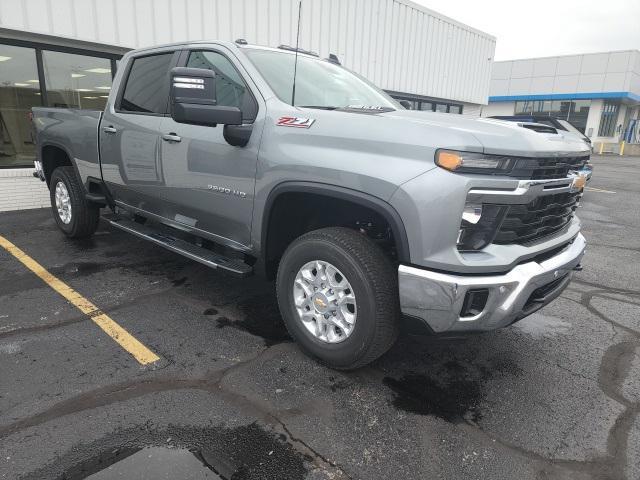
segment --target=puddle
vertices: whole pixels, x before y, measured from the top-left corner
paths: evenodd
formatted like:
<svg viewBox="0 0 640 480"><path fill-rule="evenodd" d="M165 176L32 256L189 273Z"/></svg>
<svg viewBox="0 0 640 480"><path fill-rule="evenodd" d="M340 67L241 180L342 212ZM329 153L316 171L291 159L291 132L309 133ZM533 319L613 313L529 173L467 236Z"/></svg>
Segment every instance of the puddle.
<svg viewBox="0 0 640 480"><path fill-rule="evenodd" d="M94 262L71 262L61 266L57 267L53 267L49 269L52 274L56 275L67 274L81 276L88 276L96 273L103 269L106 265Z"/></svg>
<svg viewBox="0 0 640 480"><path fill-rule="evenodd" d="M130 453L126 452L113 456L116 462L97 472L86 476L76 477L91 480L120 480L125 479L148 480L170 480L179 479L183 480L216 479L222 478L206 464L199 453L184 449L161 447L146 447ZM111 460L107 458L105 463Z"/></svg>
<svg viewBox="0 0 640 480"><path fill-rule="evenodd" d="M397 379L389 377L384 378L384 384L391 388L395 394L393 404L396 408L413 413L423 415L433 415L451 423L460 423L464 421L476 422L482 418L479 407L483 396L479 382L462 378L455 378L448 380L435 380L427 376L418 374L409 374Z"/></svg>
<svg viewBox="0 0 640 480"><path fill-rule="evenodd" d="M0 345L0 354L7 354L11 355L19 353L21 351L21 347L19 343L15 342L11 342L13 343L9 343Z"/></svg>
<svg viewBox="0 0 640 480"><path fill-rule="evenodd" d="M163 431L149 430L142 426L118 432L93 443L76 446L47 467L24 476L23 480L41 480L46 477L61 480L197 480L201 479L244 480L261 479L302 480L310 470L312 459L294 449L283 435L267 430L255 423L234 428L216 427L207 428L187 427L169 427Z"/></svg>
<svg viewBox="0 0 640 480"><path fill-rule="evenodd" d="M549 316L538 313L534 313L513 325L514 327L522 332L535 338L554 337L560 335L566 335L570 331L572 324L557 317Z"/></svg>
<svg viewBox="0 0 640 480"><path fill-rule="evenodd" d="M186 277L181 277L181 278L173 280L170 282L174 285L173 286L179 287L177 286L182 286L186 282L188 278Z"/></svg>
<svg viewBox="0 0 640 480"><path fill-rule="evenodd" d="M230 327L244 330L263 339L265 346L269 346L291 340L287 332L280 314L275 296L275 294L270 294L256 296L246 299L240 300L237 306L244 318L235 321L223 316L217 319L217 327L220 328Z"/></svg>

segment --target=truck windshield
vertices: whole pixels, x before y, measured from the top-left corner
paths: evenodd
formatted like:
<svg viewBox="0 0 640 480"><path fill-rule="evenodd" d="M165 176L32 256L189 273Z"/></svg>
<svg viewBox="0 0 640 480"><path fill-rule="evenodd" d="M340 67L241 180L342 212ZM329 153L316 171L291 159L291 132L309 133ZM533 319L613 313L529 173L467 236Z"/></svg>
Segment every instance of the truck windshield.
<svg viewBox="0 0 640 480"><path fill-rule="evenodd" d="M354 108L393 110L401 108L393 99L369 82L344 68L325 60L318 59L303 55L298 55L298 61L296 79L295 106L308 107L325 109ZM243 50L281 101L291 104L295 55L288 52L282 52L247 48Z"/></svg>

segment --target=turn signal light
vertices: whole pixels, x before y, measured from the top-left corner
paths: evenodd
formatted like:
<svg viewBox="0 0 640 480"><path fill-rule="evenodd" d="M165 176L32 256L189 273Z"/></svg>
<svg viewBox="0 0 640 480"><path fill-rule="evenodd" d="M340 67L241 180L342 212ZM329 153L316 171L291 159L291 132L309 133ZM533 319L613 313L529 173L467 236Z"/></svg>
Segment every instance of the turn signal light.
<svg viewBox="0 0 640 480"><path fill-rule="evenodd" d="M447 170L458 173L492 174L496 175L503 174L511 170L513 163L513 158L497 155L489 155L480 153L445 150L438 150L436 153L435 162L437 165Z"/></svg>
<svg viewBox="0 0 640 480"><path fill-rule="evenodd" d="M456 170L463 165L462 157L459 153L455 152L447 151L438 152L436 163L441 167L451 171Z"/></svg>

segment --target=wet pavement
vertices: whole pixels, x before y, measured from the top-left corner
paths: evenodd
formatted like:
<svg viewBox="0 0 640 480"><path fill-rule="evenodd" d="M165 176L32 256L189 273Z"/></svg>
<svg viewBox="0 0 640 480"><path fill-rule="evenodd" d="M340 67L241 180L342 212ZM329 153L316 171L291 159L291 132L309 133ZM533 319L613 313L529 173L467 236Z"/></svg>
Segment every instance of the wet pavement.
<svg viewBox="0 0 640 480"><path fill-rule="evenodd" d="M589 244L583 270L558 300L509 329L455 340L404 336L385 357L368 367L349 373L332 371L303 356L288 337L279 316L271 284L257 278L237 280L103 225L91 240L67 241L56 229L48 209L0 214L0 233L89 300L162 359L144 367L86 317L9 254L0 248L0 479L203 479L484 478L509 479L640 479L640 229L639 158L595 157L595 175L579 212Z"/></svg>

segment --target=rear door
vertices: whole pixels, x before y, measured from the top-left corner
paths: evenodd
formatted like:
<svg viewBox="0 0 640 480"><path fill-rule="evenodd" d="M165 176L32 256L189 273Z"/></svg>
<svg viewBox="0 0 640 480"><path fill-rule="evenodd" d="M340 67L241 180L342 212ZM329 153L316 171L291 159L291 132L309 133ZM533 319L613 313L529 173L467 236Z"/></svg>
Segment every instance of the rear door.
<svg viewBox="0 0 640 480"><path fill-rule="evenodd" d="M169 201L169 218L193 229L198 233L206 232L217 241L241 249L249 245L259 141L263 122L255 122L258 114L264 115L264 108L259 112L259 94L236 58L224 47L184 51L179 62L180 66L211 69L216 73L216 93L218 105L239 107L243 113L243 123L254 125L249 143L243 147L232 146L224 138L225 127L221 124L215 127L191 125L177 123L169 115L161 121L160 161L164 180L162 187L162 197Z"/></svg>
<svg viewBox="0 0 640 480"><path fill-rule="evenodd" d="M169 71L176 65L180 52L172 49L135 56L128 61L120 83L121 86L114 103L108 105L102 120L99 133L102 171L103 178L108 184L117 202L160 215L165 213L165 203L161 196L162 188L165 181L161 163L159 161L160 126L162 121L168 113L169 93Z"/></svg>

